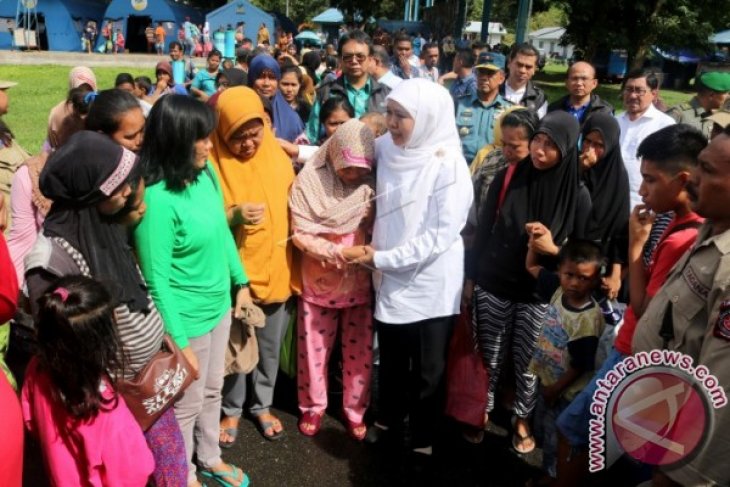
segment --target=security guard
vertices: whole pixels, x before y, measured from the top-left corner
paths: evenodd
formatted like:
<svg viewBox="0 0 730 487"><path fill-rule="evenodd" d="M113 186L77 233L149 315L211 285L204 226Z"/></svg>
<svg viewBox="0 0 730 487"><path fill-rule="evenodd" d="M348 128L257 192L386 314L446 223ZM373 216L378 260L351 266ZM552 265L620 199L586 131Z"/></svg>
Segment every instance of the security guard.
<svg viewBox="0 0 730 487"><path fill-rule="evenodd" d="M680 104L669 109L666 113L680 123L688 124L700 130L709 140L714 123L706 118L714 112L724 107L730 100L730 72L705 72L696 79L697 95L688 102Z"/></svg>
<svg viewBox="0 0 730 487"><path fill-rule="evenodd" d="M476 93L458 98L456 116L457 129L462 143L462 148L465 159L470 165L480 147L494 142L493 137L496 120L505 109L513 105L499 94L499 88L505 78L504 70L506 57L498 53L486 52L480 54L475 70L477 82L477 88Z"/></svg>
<svg viewBox="0 0 730 487"><path fill-rule="evenodd" d="M693 358L695 371L699 365L704 365L725 391L730 391L730 130L726 129L723 133L714 138L699 156L700 163L688 188L695 211L708 219L700 231L695 245L677 264L661 289L651 301L637 326L632 345L634 353L665 348L678 351ZM730 405L719 407L710 406L715 424L706 432L707 442L701 450L686 462L660 468L655 474L653 485L672 486L725 486L730 478L730 463L726 460L730 440Z"/></svg>

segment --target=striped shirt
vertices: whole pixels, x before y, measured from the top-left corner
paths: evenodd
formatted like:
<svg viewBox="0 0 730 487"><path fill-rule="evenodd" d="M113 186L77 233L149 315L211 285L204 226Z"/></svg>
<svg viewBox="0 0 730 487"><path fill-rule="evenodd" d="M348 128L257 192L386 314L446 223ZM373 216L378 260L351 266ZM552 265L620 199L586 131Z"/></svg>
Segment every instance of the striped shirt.
<svg viewBox="0 0 730 487"><path fill-rule="evenodd" d="M124 356L124 378L130 380L142 369L161 348L164 334L164 323L153 301L149 297L150 307L146 312L132 312L125 303L116 307L114 312L118 335L123 347ZM33 297L42 295L57 278L67 275L81 274L93 278L84 256L61 237L46 237L41 233L26 263L29 290L31 295L31 303L37 302ZM39 267L46 271L42 274L30 272ZM37 317L37 309L33 314Z"/></svg>

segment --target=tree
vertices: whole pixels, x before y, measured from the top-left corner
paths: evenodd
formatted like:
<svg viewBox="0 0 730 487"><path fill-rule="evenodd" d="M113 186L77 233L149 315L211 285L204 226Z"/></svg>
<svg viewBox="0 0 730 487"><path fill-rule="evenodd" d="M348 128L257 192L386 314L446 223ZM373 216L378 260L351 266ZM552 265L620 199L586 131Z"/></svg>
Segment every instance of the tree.
<svg viewBox="0 0 730 487"><path fill-rule="evenodd" d="M363 22L371 17L376 18L385 18L393 20L402 18L404 6L403 0L383 0L379 1L367 0L332 0L331 5L341 10L347 22L356 21Z"/></svg>
<svg viewBox="0 0 730 487"><path fill-rule="evenodd" d="M559 0L552 2L564 10L568 19L565 41L584 51L585 55L588 60L601 49L626 49L629 56L629 65L633 68L642 67L650 51L651 46L655 45L665 50L683 49L706 50L708 46L708 37L715 31L725 27L730 19L730 12L727 8L727 0L617 0L605 1L583 0Z"/></svg>

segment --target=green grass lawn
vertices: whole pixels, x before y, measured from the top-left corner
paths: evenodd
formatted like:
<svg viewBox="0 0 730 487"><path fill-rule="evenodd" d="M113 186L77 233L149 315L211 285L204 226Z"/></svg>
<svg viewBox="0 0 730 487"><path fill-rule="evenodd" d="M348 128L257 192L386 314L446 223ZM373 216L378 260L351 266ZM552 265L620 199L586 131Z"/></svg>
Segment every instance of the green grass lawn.
<svg viewBox="0 0 730 487"><path fill-rule="evenodd" d="M567 65L549 63L542 72L537 74L535 78L538 85L544 89L550 101L556 100L564 96L567 92L565 86L565 81L567 69ZM600 84L596 90L595 93L613 106L618 112L622 111L622 101L620 95L620 83L614 84ZM679 91L664 89L660 89L660 96L667 106L670 107L688 101L695 94L690 91Z"/></svg>
<svg viewBox="0 0 730 487"><path fill-rule="evenodd" d="M13 66L5 65L2 70L0 78L19 82L18 86L11 88L8 92L10 100L10 109L5 118L20 144L32 153L37 153L46 135L47 120L50 109L65 97L68 89L68 74L71 68L64 66L47 65L27 66ZM558 99L565 94L564 82L567 65L549 64L544 71L536 76L537 81L545 90L550 100ZM99 67L94 69L100 89L111 88L117 73L128 72L134 76L145 75L153 77L152 69ZM600 85L597 90L598 94L619 110L621 106L618 83L611 85ZM667 105L671 106L689 100L693 93L668 90L662 90L661 95Z"/></svg>
<svg viewBox="0 0 730 487"><path fill-rule="evenodd" d="M45 65L20 66L4 65L0 74L1 79L20 83L7 91L10 100L9 112L4 118L15 135L17 141L30 153L37 153L46 137L48 115L52 107L65 98L68 90L68 74L72 68L67 66ZM93 69L96 75L99 89L112 88L117 73L128 72L134 76L145 75L154 78L154 69L143 69L124 67L98 67Z"/></svg>

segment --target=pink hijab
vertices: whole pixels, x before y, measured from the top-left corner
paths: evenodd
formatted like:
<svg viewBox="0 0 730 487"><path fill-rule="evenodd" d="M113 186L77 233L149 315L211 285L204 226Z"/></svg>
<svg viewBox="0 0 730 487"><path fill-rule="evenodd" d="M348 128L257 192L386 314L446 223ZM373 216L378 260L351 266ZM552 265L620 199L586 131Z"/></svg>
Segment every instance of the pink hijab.
<svg viewBox="0 0 730 487"><path fill-rule="evenodd" d="M312 234L323 234L346 235L356 231L368 214L374 198L374 176L369 174L359 185L349 185L343 182L337 174L338 169L353 167L367 168L372 171L374 156L374 135L368 127L357 119L351 119L339 127L335 133L314 155L306 164L295 180L290 193L289 204L295 230Z"/></svg>

